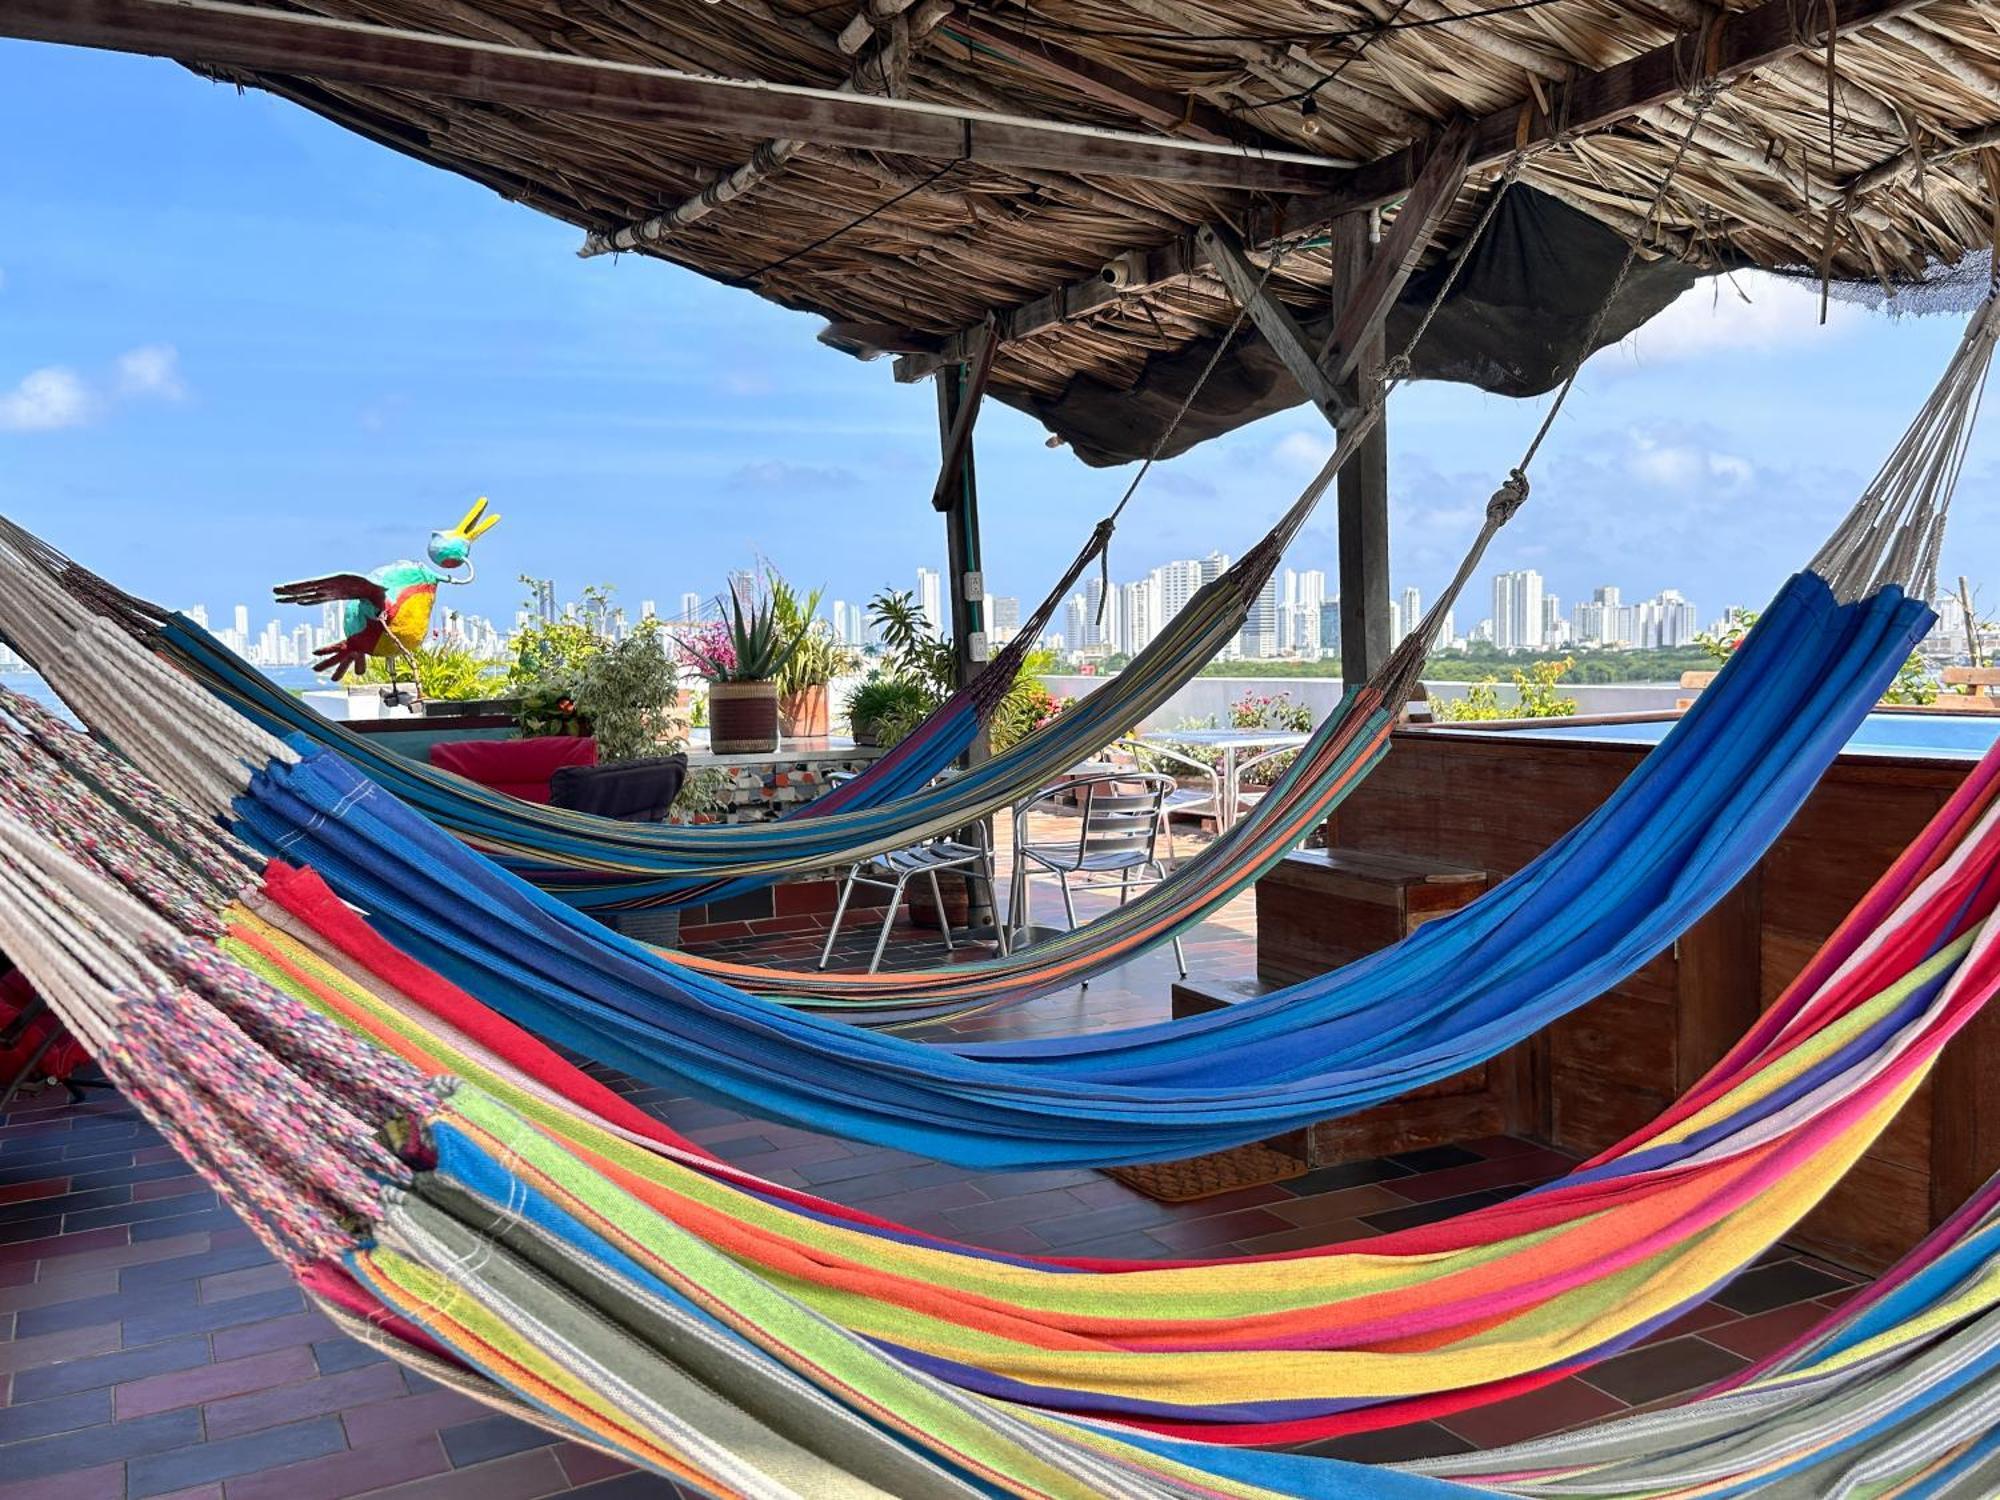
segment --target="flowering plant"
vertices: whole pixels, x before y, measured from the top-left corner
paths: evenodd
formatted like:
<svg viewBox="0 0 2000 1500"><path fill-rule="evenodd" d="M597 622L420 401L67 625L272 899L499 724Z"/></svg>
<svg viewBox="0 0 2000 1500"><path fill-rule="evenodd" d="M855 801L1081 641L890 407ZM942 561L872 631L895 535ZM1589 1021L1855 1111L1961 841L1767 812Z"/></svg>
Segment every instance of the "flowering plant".
<svg viewBox="0 0 2000 1500"><path fill-rule="evenodd" d="M719 620L693 626L678 634L675 640L676 655L681 665L709 680L731 680L734 675L737 661L728 625Z"/></svg>

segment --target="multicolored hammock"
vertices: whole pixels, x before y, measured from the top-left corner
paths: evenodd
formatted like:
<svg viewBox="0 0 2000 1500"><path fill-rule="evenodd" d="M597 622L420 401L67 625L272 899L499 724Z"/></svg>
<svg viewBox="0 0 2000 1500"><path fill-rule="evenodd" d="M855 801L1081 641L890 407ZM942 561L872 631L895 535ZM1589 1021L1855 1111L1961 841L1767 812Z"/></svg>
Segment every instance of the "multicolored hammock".
<svg viewBox="0 0 2000 1500"><path fill-rule="evenodd" d="M147 646L187 669L196 680L268 733L286 737L298 752L334 751L363 774L509 870L582 909L603 911L717 900L791 874L820 870L957 830L1039 789L1143 720L1234 638L1256 597L1355 444L1343 444L1270 530L1221 576L1205 585L1128 666L1101 689L1005 751L946 782L937 778L963 754L1011 688L1023 657L1072 586L1109 543L1109 522L1101 525L1033 616L980 674L861 776L775 822L744 825L630 824L521 801L385 749L377 740L328 720L236 656L198 624L119 590L12 523L0 518L3 542Z"/></svg>
<svg viewBox="0 0 2000 1500"><path fill-rule="evenodd" d="M1528 1390L1637 1342L1702 1299L1805 1213L1921 1085L1940 1048L2000 987L2000 750L1988 757L1740 1044L1664 1116L1556 1183L1456 1219L1350 1245L1226 1262L1130 1263L1016 1256L976 1250L851 1211L718 1163L383 941L310 873L276 866L252 882L230 846L104 751L23 708L27 733L6 735L0 838L0 941L126 1089L289 1262L343 1325L442 1379L664 1474L719 1495L1445 1496L1441 1470L1528 1494L1736 1494L1774 1480L1915 1476L1927 1494L1990 1494L1995 1363L1992 1189L1813 1341L1684 1410L1405 1474L1215 1445L1293 1442L1431 1416Z"/></svg>
<svg viewBox="0 0 2000 1500"><path fill-rule="evenodd" d="M1348 1113L1472 1067L1615 984L1676 938L1743 875L1794 812L1933 619L1901 583L1930 577L1998 323L1991 301L1975 317L1950 367L1884 468L1808 570L1789 581L1708 692L1594 816L1484 898L1366 960L1210 1016L1074 1039L928 1046L781 1009L616 936L469 851L326 752L288 752L162 667L24 559L0 549L0 625L75 708L192 805L236 823L261 847L310 864L400 948L462 983L528 1029L632 1074L731 1101L765 1117L986 1168L1108 1164L1192 1157Z"/></svg>

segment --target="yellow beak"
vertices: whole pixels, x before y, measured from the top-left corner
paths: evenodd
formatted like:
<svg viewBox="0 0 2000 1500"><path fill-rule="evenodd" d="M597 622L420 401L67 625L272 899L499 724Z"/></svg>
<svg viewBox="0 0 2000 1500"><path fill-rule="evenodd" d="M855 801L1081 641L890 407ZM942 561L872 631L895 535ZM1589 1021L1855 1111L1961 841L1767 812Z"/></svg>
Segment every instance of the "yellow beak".
<svg viewBox="0 0 2000 1500"><path fill-rule="evenodd" d="M476 540L496 525L501 518L498 514L482 517L488 505L488 498L481 496L450 534L462 536L469 543Z"/></svg>

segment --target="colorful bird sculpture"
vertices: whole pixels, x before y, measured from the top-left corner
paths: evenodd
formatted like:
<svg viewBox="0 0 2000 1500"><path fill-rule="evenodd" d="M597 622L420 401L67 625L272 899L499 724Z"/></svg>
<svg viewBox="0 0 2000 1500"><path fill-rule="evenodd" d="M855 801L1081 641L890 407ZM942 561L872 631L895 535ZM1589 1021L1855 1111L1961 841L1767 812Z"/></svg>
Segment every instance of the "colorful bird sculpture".
<svg viewBox="0 0 2000 1500"><path fill-rule="evenodd" d="M499 515L484 516L488 501L482 496L454 529L432 532L425 561L400 560L366 574L342 573L277 586L273 594L280 604L313 605L344 601L344 639L315 651L314 670L331 672L335 680L365 667L370 657L392 662L410 659L429 633L438 586L442 583L463 584L474 578L469 556L472 543L499 522Z"/></svg>

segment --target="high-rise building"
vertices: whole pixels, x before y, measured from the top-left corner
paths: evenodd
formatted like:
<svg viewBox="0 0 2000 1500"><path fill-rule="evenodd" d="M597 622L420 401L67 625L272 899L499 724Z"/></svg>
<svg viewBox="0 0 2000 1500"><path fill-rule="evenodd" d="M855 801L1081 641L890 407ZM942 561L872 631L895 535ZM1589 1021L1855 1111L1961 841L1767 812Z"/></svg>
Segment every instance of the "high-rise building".
<svg viewBox="0 0 2000 1500"><path fill-rule="evenodd" d="M1543 596L1541 617L1542 645L1549 648L1560 646L1567 638L1567 622L1563 619L1560 596L1550 593Z"/></svg>
<svg viewBox="0 0 2000 1500"><path fill-rule="evenodd" d="M943 611L940 575L936 569L918 567L915 599L919 612L931 634L942 637L946 631L946 621Z"/></svg>
<svg viewBox="0 0 2000 1500"><path fill-rule="evenodd" d="M1205 581L1204 563L1193 558L1167 562L1152 572L1156 606L1162 623L1170 619L1186 606Z"/></svg>
<svg viewBox="0 0 2000 1500"><path fill-rule="evenodd" d="M1116 649L1128 655L1139 653L1150 642L1162 623L1158 616L1155 592L1150 578L1124 584L1120 587Z"/></svg>
<svg viewBox="0 0 2000 1500"><path fill-rule="evenodd" d="M1496 575L1493 582L1493 643L1500 650L1536 650L1543 645L1543 579L1537 571L1530 569Z"/></svg>
<svg viewBox="0 0 2000 1500"><path fill-rule="evenodd" d="M1279 647L1279 621L1281 606L1280 580L1274 576L1266 581L1246 617L1238 637L1241 653L1248 659L1268 659L1277 655Z"/></svg>
<svg viewBox="0 0 2000 1500"><path fill-rule="evenodd" d="M1232 561L1227 555L1219 552L1212 552L1199 563L1201 577L1203 584L1217 580L1229 567Z"/></svg>
<svg viewBox="0 0 2000 1500"><path fill-rule="evenodd" d="M1641 648L1671 648L1690 644L1698 630L1696 606L1674 589L1665 589L1657 596L1632 607L1631 644Z"/></svg>
<svg viewBox="0 0 2000 1500"><path fill-rule="evenodd" d="M1072 596L1066 601L1064 612L1064 643L1070 651L1080 650L1087 644L1086 633L1087 606L1084 598L1080 593Z"/></svg>
<svg viewBox="0 0 2000 1500"><path fill-rule="evenodd" d="M657 610L656 601L649 599L641 601L640 615L641 621L650 622L657 618Z"/></svg>
<svg viewBox="0 0 2000 1500"><path fill-rule="evenodd" d="M1338 655L1341 645L1341 604L1337 596L1321 604L1319 616L1319 641L1323 654L1330 652Z"/></svg>
<svg viewBox="0 0 2000 1500"><path fill-rule="evenodd" d="M684 592L680 597L680 609L678 617L681 621L692 623L700 619L702 608L702 596L694 592Z"/></svg>
<svg viewBox="0 0 2000 1500"><path fill-rule="evenodd" d="M1020 628L1020 599L1015 596L998 596L986 595L984 616L989 640L995 646L1003 645L1012 640Z"/></svg>
<svg viewBox="0 0 2000 1500"><path fill-rule="evenodd" d="M238 604L233 607L233 628L238 639L247 644L250 638L250 617L247 605Z"/></svg>
<svg viewBox="0 0 2000 1500"><path fill-rule="evenodd" d="M1401 591L1400 602L1401 629L1398 639L1414 630L1423 613L1421 593L1416 586L1407 586Z"/></svg>

